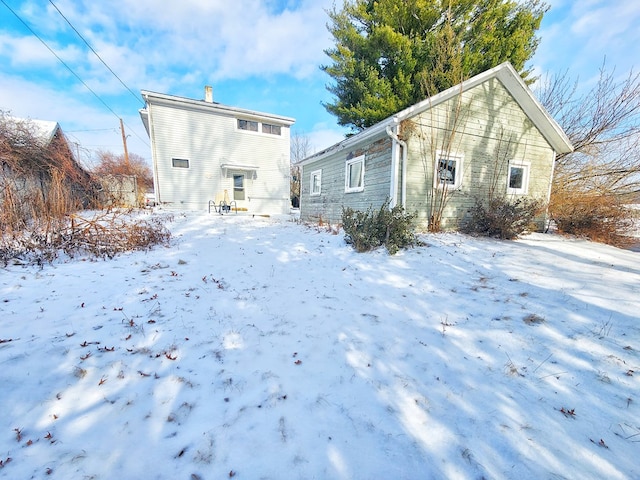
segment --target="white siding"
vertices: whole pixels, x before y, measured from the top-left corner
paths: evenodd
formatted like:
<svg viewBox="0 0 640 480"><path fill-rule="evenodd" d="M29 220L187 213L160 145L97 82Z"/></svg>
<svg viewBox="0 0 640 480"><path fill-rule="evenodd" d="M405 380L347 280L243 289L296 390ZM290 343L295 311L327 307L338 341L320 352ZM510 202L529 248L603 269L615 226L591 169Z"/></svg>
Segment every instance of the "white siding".
<svg viewBox="0 0 640 480"><path fill-rule="evenodd" d="M245 200L238 201L238 207L253 213L281 214L289 212L290 200L289 169L290 129L283 125L280 136L246 131L237 129L237 116L222 114L211 109L182 107L166 102L155 102L151 100L148 105L156 197L159 202L169 207L197 210L207 209L209 199L213 200L218 192L228 190L229 197L233 199L233 174L245 173ZM223 170L221 164L253 166L258 167L255 171ZM172 166L172 158L189 160L189 168L177 168ZM264 122L274 124L272 119Z"/></svg>

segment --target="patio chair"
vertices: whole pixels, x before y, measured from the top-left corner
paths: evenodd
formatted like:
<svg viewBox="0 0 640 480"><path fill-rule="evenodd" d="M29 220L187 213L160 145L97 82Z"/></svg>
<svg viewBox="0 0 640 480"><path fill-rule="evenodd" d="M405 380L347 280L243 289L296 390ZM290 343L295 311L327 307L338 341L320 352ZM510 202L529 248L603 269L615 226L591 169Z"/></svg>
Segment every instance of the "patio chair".
<svg viewBox="0 0 640 480"><path fill-rule="evenodd" d="M216 213L222 214L227 213L231 213L232 205L237 215L237 202L234 200L230 200L228 193L226 189L222 192L218 192L216 195L214 200L210 200L208 208L210 214L211 210L212 205Z"/></svg>

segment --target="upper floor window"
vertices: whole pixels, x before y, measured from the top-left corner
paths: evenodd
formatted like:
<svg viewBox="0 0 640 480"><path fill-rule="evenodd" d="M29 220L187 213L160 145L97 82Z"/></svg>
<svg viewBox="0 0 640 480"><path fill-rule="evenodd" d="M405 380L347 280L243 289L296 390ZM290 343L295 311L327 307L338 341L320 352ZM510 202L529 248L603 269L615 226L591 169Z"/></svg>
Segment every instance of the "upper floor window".
<svg viewBox="0 0 640 480"><path fill-rule="evenodd" d="M276 135L281 135L281 127L282 126L263 123L262 126L262 132L265 133Z"/></svg>
<svg viewBox="0 0 640 480"><path fill-rule="evenodd" d="M345 176L345 193L358 192L362 192L364 188L365 155L360 156L346 161Z"/></svg>
<svg viewBox="0 0 640 480"><path fill-rule="evenodd" d="M528 190L530 162L524 162L512 161L509 165L509 169L507 181L508 181L507 188L507 193L512 194L527 194Z"/></svg>
<svg viewBox="0 0 640 480"><path fill-rule="evenodd" d="M439 187L456 188L460 186L462 179L463 156L447 154L442 152L438 152L436 165L435 186Z"/></svg>
<svg viewBox="0 0 640 480"><path fill-rule="evenodd" d="M238 129L257 132L258 130L258 122L254 121L239 119L237 121L237 125Z"/></svg>

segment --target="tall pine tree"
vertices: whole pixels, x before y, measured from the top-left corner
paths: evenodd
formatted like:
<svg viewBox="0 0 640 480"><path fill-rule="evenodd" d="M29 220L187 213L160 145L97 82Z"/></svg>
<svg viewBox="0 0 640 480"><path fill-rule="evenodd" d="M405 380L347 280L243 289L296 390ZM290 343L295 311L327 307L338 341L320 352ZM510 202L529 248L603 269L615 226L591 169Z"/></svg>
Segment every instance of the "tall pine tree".
<svg viewBox="0 0 640 480"><path fill-rule="evenodd" d="M548 7L539 0L345 0L342 8L329 11L330 22L328 28L335 41L335 46L325 51L332 63L321 67L335 82L326 88L336 97L333 102L325 104L325 108L337 117L339 125L350 126L356 132L368 127L402 109L508 60L525 79L530 73L524 66L534 53L539 41L535 34Z"/></svg>

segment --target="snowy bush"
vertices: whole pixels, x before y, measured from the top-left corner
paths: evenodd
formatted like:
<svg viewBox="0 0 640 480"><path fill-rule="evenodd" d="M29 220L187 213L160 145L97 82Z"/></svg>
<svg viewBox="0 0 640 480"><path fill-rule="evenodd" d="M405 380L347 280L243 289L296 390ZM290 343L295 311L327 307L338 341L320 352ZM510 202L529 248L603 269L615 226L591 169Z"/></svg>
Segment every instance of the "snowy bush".
<svg viewBox="0 0 640 480"><path fill-rule="evenodd" d="M413 229L413 221L416 217L415 213L406 213L400 204L389 210L390 203L388 199L376 212L371 205L365 212L343 207L342 222L345 235L345 241L353 246L359 252L369 251L383 245L387 248L388 252L393 255L401 248L405 248L416 244L416 239Z"/></svg>
<svg viewBox="0 0 640 480"><path fill-rule="evenodd" d="M39 264L52 262L62 254L73 257L79 254L85 254L95 258L112 258L118 253L136 250L147 250L158 244L165 244L171 239L171 234L164 224L164 219L153 217L146 219L131 215L127 212L117 210L109 212L97 212L93 218L87 218L75 214L57 218L43 218L32 221L20 231L3 231L0 235L0 261L6 266L12 260Z"/></svg>
<svg viewBox="0 0 640 480"><path fill-rule="evenodd" d="M519 198L514 201L510 201L504 198L491 198L486 205L482 200L476 199L475 205L471 210L471 215L462 226L462 232L474 235L497 237L504 239L515 239L530 228L536 215L540 212L542 204L538 201L524 198Z"/></svg>

